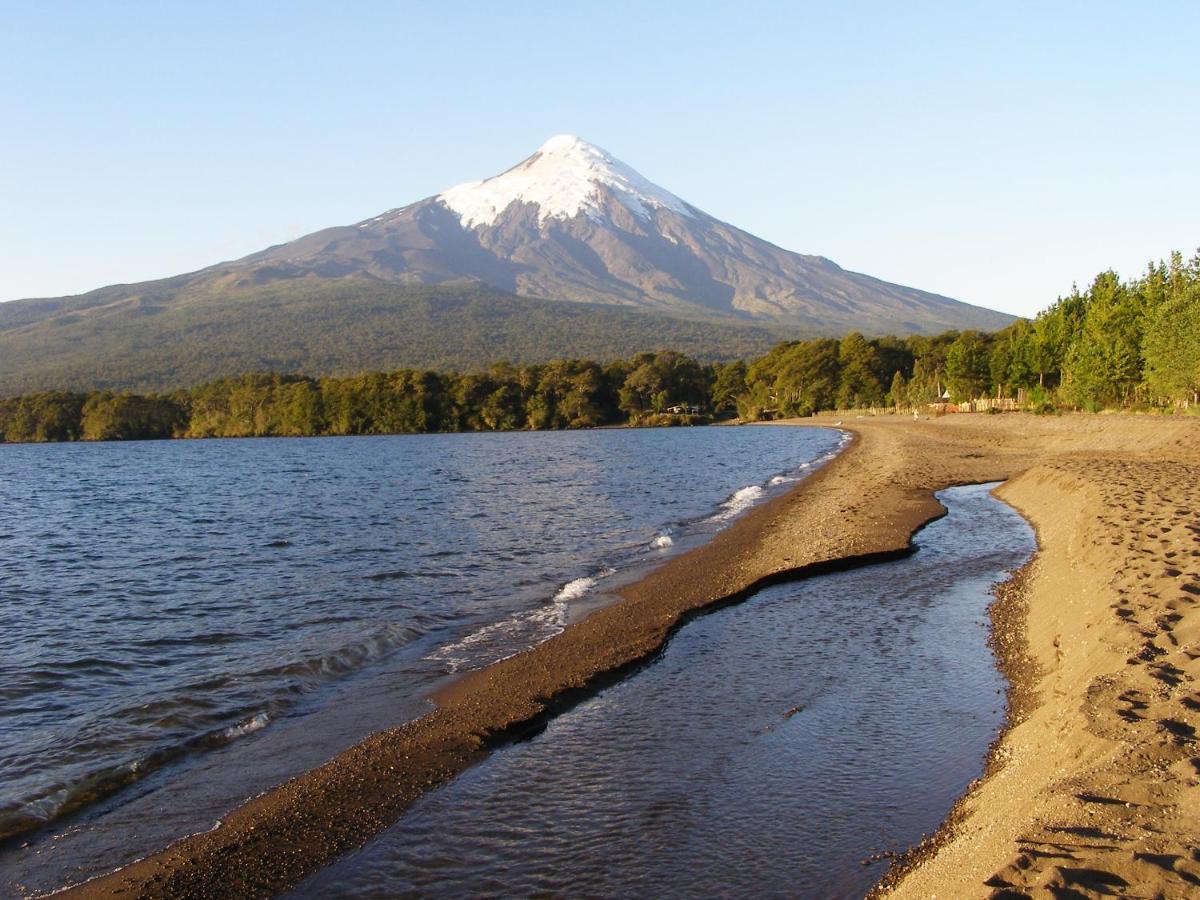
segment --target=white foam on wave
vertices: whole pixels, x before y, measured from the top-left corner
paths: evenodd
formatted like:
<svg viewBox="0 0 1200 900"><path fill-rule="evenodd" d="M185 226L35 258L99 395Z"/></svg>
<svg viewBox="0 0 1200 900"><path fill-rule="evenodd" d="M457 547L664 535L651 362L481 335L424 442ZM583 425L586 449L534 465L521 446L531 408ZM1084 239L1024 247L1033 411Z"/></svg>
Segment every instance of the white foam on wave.
<svg viewBox="0 0 1200 900"><path fill-rule="evenodd" d="M711 517L709 521L716 522L724 521L734 517L752 506L764 496L764 489L758 485L751 485L737 490L731 497L721 504L721 511Z"/></svg>
<svg viewBox="0 0 1200 900"><path fill-rule="evenodd" d="M664 533L658 535L651 541L650 546L654 549L664 549L672 546L674 543L673 538L669 535Z"/></svg>
<svg viewBox="0 0 1200 900"><path fill-rule="evenodd" d="M553 599L554 604L564 604L583 596L594 587L597 582L597 577L586 576L572 580L563 586Z"/></svg>
<svg viewBox="0 0 1200 900"><path fill-rule="evenodd" d="M755 485L751 485L738 490L724 505L728 508L741 510L747 507L763 496L763 490L761 486Z"/></svg>
<svg viewBox="0 0 1200 900"><path fill-rule="evenodd" d="M244 722L226 729L222 735L227 739L232 740L261 729L269 723L271 717L265 712L261 712Z"/></svg>
<svg viewBox="0 0 1200 900"><path fill-rule="evenodd" d="M532 611L531 618L552 627L556 633L565 627L570 603L580 599L592 591L601 579L611 576L617 570L610 568L606 568L595 575L578 578L566 583L555 595L550 605Z"/></svg>
<svg viewBox="0 0 1200 900"><path fill-rule="evenodd" d="M565 583L545 605L519 613L507 619L486 625L456 641L438 648L428 655L427 659L444 663L450 672L457 673L466 669L500 661L534 646L562 631L566 626L571 604L589 594L601 580L615 573L615 569L607 568L594 575L577 578Z"/></svg>

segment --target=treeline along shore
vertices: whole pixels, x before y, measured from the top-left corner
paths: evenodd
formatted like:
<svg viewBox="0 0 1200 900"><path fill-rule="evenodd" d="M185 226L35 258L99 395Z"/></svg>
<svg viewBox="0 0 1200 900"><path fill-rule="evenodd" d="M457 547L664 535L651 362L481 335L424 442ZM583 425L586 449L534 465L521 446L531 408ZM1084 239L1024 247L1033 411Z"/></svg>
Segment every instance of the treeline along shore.
<svg viewBox="0 0 1200 900"><path fill-rule="evenodd" d="M826 410L868 407L906 408L985 397L1019 399L1024 407L1045 413L1065 409L1185 409L1200 404L1200 252L1187 261L1179 254L1149 267L1143 276L1124 282L1111 270L1096 277L1086 291L1074 290L1032 320L1020 320L998 332L954 331L935 336L867 338L861 334L783 343L754 360L709 364L668 349L619 361L562 360L536 365L496 364L484 371L465 373L412 370L325 378L269 373L245 374L167 393L47 392L0 399L0 442L371 434L581 428L627 424L685 424L736 416L748 420L809 415Z"/></svg>

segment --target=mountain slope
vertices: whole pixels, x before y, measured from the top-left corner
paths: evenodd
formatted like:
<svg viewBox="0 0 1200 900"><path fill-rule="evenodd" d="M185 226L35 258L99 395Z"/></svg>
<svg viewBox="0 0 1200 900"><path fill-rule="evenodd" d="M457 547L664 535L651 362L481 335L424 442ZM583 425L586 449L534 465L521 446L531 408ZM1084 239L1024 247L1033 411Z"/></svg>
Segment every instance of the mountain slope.
<svg viewBox="0 0 1200 900"><path fill-rule="evenodd" d="M155 300L153 293L130 300L101 302L86 309L62 310L46 319L18 324L0 319L0 397L49 389L96 389L164 390L251 371L298 372L315 375L343 375L408 367L463 370L480 369L495 361L540 362L565 356L605 360L628 357L640 351L673 348L705 360L723 360L761 354L791 334L750 324L696 321L593 304L566 304L514 296L476 285L389 285L357 279L309 280L213 292L196 289L168 305Z"/></svg>
<svg viewBox="0 0 1200 900"><path fill-rule="evenodd" d="M604 151L575 137L561 135L500 176L460 186L354 225L326 229L252 255L172 278L103 288L78 296L0 303L0 391L51 386L162 387L259 368L303 370L315 374L409 365L464 366L506 357L524 361L571 355L611 356L669 345L707 357L736 355L750 348L762 349L777 338L864 333L933 333L956 328L999 329L1013 317L844 270L828 259L792 253L718 220L650 182ZM516 296L524 297L540 338L532 343L521 332ZM485 335L494 310L504 310L490 339Z"/></svg>

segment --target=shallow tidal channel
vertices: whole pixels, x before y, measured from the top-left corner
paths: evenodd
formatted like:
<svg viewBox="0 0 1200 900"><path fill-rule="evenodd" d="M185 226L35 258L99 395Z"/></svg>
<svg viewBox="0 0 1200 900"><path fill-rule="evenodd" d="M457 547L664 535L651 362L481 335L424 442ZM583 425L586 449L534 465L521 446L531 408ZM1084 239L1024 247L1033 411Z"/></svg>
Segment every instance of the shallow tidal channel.
<svg viewBox="0 0 1200 900"><path fill-rule="evenodd" d="M769 588L743 603L697 618L678 632L658 659L629 678L551 721L542 733L498 752L451 784L422 798L392 829L299 886L293 897L510 896L860 896L883 874L887 864L877 853L902 850L936 828L957 798L981 772L987 748L1003 722L1005 685L987 645L990 587L1028 559L1036 547L1031 527L984 486L955 487L938 494L949 513L916 535L919 552L907 559Z"/></svg>

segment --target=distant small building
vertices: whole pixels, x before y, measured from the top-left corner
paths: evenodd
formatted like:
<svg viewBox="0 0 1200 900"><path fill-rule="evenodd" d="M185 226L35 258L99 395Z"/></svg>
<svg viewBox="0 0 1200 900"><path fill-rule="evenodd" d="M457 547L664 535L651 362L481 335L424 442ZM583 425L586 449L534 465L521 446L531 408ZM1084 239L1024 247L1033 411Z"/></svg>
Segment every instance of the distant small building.
<svg viewBox="0 0 1200 900"><path fill-rule="evenodd" d="M675 405L666 408L666 413L676 415L700 415L700 407L693 405Z"/></svg>

